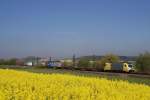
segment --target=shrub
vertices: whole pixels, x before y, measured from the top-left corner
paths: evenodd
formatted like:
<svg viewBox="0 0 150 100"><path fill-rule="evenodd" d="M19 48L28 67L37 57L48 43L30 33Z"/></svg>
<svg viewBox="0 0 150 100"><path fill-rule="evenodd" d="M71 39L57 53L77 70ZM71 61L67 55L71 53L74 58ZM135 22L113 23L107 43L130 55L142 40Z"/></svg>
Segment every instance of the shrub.
<svg viewBox="0 0 150 100"><path fill-rule="evenodd" d="M136 64L136 66L139 71L146 72L150 73L150 53L148 52L144 52L146 53L141 54L137 57Z"/></svg>
<svg viewBox="0 0 150 100"><path fill-rule="evenodd" d="M109 62L110 63L119 62L120 60L120 59L117 55L111 54L106 54L100 61L102 67L103 65L104 67L105 63Z"/></svg>
<svg viewBox="0 0 150 100"><path fill-rule="evenodd" d="M79 60L78 65L79 68L85 68L90 66L90 64L89 60L84 59L80 59L82 60Z"/></svg>

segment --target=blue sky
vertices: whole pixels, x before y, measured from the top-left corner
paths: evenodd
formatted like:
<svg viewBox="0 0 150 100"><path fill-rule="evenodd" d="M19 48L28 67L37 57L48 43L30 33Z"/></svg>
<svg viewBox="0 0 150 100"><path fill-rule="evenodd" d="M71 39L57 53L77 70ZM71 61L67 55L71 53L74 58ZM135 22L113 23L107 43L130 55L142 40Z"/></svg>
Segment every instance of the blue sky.
<svg viewBox="0 0 150 100"><path fill-rule="evenodd" d="M5 57L23 57L31 55L36 56L42 56L65 57L69 57L75 54L79 56L86 55L92 55L94 54L98 55L102 55L110 52L115 54L122 55L138 55L138 54L146 51L150 51L150 0L0 0L0 58Z"/></svg>

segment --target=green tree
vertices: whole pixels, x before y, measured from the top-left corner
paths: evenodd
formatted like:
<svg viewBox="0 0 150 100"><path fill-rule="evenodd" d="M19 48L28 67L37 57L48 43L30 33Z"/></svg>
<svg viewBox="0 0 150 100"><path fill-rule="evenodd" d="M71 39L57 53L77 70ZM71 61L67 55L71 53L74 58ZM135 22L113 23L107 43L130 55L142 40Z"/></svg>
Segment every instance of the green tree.
<svg viewBox="0 0 150 100"><path fill-rule="evenodd" d="M7 60L7 65L16 65L17 58L16 60L16 58L12 58L12 59Z"/></svg>
<svg viewBox="0 0 150 100"><path fill-rule="evenodd" d="M4 59L0 59L0 65L5 65L6 61Z"/></svg>
<svg viewBox="0 0 150 100"><path fill-rule="evenodd" d="M84 59L80 59L78 63L78 67L83 68L89 67L90 63L89 60Z"/></svg>
<svg viewBox="0 0 150 100"><path fill-rule="evenodd" d="M120 60L119 56L112 54L106 54L100 61L101 66L104 66L106 62L107 63L108 62L109 63L113 63L121 61Z"/></svg>
<svg viewBox="0 0 150 100"><path fill-rule="evenodd" d="M146 72L150 73L150 53L148 52L144 52L146 53L141 54L137 57L136 64L137 69L140 71Z"/></svg>
<svg viewBox="0 0 150 100"><path fill-rule="evenodd" d="M103 67L101 63L101 60L97 60L95 63L96 68L98 71L102 71L103 69Z"/></svg>
<svg viewBox="0 0 150 100"><path fill-rule="evenodd" d="M17 59L15 58L11 58L13 59L3 60L5 59L0 59L0 65L16 65L16 63Z"/></svg>

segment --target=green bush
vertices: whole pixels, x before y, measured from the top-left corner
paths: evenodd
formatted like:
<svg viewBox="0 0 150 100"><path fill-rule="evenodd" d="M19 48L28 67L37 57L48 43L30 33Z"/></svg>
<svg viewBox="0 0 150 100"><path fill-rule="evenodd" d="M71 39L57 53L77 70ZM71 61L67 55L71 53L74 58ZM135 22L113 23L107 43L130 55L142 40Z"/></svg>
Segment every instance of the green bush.
<svg viewBox="0 0 150 100"><path fill-rule="evenodd" d="M98 60L97 62L96 60L96 68L98 71L102 71L104 68L101 63L102 62Z"/></svg>
<svg viewBox="0 0 150 100"><path fill-rule="evenodd" d="M16 63L17 59L15 58L11 58L13 59L3 60L5 59L0 59L0 65L16 65Z"/></svg>
<svg viewBox="0 0 150 100"><path fill-rule="evenodd" d="M82 60L79 60L78 65L79 68L86 68L90 66L90 64L89 60L84 59L80 59Z"/></svg>
<svg viewBox="0 0 150 100"><path fill-rule="evenodd" d="M113 63L121 61L120 60L119 56L112 54L107 54L100 60L101 66L104 66L106 62L107 63Z"/></svg>
<svg viewBox="0 0 150 100"><path fill-rule="evenodd" d="M146 72L150 73L150 53L148 52L144 52L146 53L141 54L137 57L136 64L136 66L139 71Z"/></svg>

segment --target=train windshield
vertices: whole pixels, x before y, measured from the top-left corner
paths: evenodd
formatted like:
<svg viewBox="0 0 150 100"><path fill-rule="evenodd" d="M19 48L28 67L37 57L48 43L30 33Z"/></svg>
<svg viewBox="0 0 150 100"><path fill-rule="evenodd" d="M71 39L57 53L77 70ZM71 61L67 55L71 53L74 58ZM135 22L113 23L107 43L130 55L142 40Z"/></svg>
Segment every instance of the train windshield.
<svg viewBox="0 0 150 100"><path fill-rule="evenodd" d="M131 64L129 64L129 67L132 68L134 66Z"/></svg>

